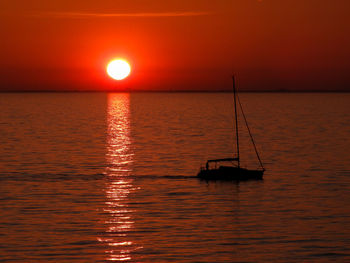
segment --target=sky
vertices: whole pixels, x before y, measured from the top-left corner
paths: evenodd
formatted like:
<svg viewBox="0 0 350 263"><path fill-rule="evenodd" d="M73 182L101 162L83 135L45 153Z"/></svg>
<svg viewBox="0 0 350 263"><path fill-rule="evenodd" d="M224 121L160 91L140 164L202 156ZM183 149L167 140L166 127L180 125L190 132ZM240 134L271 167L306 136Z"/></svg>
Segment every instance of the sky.
<svg viewBox="0 0 350 263"><path fill-rule="evenodd" d="M350 91L350 0L342 0L169 0L165 1L149 0L73 0L0 0L0 91L84 91L183 90L187 91L198 90L231 90L231 75L236 74L239 89L257 91L269 90L286 91L318 90L335 91ZM131 65L133 73L124 81L114 81L106 74L106 66L113 58L125 58Z"/></svg>

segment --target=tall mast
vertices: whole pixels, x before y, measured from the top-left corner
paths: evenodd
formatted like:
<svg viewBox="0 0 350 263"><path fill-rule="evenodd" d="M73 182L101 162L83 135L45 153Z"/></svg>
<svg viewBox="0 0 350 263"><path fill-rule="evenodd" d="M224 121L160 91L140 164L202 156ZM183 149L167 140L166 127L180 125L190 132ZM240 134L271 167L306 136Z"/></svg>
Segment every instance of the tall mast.
<svg viewBox="0 0 350 263"><path fill-rule="evenodd" d="M233 84L234 102L234 106L235 118L236 140L236 147L237 153L238 167L240 167L240 163L239 148L239 138L238 125L238 121L236 101L236 95L235 78L233 74L232 78L233 80Z"/></svg>

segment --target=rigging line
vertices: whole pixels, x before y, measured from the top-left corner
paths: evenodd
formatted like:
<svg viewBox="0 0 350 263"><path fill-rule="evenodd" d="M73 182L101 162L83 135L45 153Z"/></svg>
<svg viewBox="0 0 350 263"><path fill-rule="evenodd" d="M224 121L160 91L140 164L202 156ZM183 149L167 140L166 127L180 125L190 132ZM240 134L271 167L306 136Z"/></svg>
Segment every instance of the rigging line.
<svg viewBox="0 0 350 263"><path fill-rule="evenodd" d="M260 157L254 140L249 127L248 124L246 117L244 113L242 105L239 98L238 93L236 96L241 110L242 114L243 117L251 139L252 143L254 147L255 152L259 161L260 165L261 166L264 171L265 169L262 162Z"/></svg>

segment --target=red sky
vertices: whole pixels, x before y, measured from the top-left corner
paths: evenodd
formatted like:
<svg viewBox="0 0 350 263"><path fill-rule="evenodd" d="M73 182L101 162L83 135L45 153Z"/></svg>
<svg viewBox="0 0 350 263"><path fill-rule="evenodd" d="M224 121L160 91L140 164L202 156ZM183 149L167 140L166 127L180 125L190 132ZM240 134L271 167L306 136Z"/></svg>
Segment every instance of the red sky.
<svg viewBox="0 0 350 263"><path fill-rule="evenodd" d="M231 88L230 76L234 71L238 76L240 90L350 90L350 0L217 0L169 0L165 1L147 0L122 1L118 0L60 0L2 0L0 4L0 90L223 90ZM119 57L125 58L131 63L132 73L127 80L120 82L114 81L106 75L105 68L109 60Z"/></svg>

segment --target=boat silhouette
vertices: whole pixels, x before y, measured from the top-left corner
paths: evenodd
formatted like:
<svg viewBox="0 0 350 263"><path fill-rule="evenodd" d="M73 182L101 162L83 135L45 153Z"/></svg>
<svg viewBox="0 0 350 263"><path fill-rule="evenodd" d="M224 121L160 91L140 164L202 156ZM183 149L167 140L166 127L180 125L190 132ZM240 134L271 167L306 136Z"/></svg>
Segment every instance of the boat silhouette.
<svg viewBox="0 0 350 263"><path fill-rule="evenodd" d="M235 126L236 148L236 154L233 158L215 159L207 161L205 167L201 167L201 168L197 176L201 179L208 180L232 180L236 181L255 180L262 180L265 169L262 162L260 157L254 140L252 135L245 115L240 101L238 95L235 83L235 77L232 75L233 85L234 111L235 119ZM258 160L261 168L255 169L250 169L242 167L240 162L239 135L238 124L237 103L239 106L246 126Z"/></svg>

